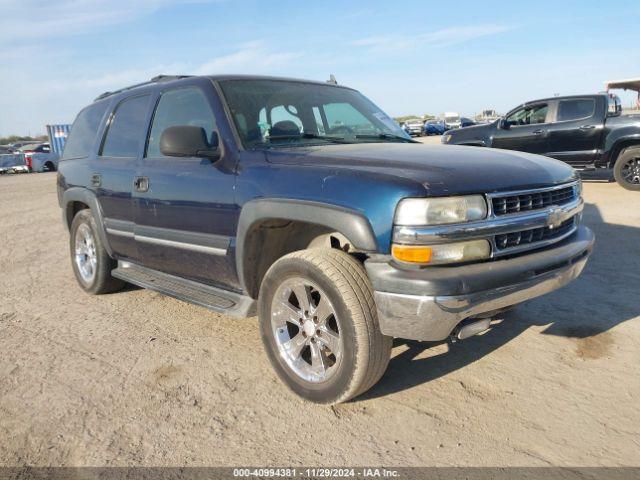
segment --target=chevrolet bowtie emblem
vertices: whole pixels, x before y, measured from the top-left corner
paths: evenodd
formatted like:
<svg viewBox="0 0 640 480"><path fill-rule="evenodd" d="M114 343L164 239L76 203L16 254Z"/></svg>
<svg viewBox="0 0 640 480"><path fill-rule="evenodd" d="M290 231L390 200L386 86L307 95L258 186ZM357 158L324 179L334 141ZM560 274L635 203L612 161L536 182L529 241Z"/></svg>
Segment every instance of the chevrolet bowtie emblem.
<svg viewBox="0 0 640 480"><path fill-rule="evenodd" d="M552 229L559 227L562 223L563 213L561 208L557 207L552 207L548 213L547 222L547 226Z"/></svg>

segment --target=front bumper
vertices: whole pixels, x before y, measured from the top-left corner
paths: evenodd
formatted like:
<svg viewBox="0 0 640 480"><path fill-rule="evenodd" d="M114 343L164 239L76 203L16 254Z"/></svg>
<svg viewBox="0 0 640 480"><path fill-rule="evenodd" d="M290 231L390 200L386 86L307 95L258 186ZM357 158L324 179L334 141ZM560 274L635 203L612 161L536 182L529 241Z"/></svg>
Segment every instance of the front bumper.
<svg viewBox="0 0 640 480"><path fill-rule="evenodd" d="M387 336L426 341L438 341L446 339L462 320L514 305L558 289L578 277L585 265L594 243L594 235L587 227L579 227L575 233L552 248L512 258L456 267L431 267L409 270L398 269L392 262L371 259L364 263L373 285L381 331Z"/></svg>

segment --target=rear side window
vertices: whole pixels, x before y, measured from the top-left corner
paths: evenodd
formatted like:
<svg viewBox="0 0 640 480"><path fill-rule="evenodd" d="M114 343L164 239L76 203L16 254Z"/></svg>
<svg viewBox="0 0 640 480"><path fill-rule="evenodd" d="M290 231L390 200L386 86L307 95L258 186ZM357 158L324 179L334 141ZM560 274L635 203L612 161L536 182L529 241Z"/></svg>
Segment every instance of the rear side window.
<svg viewBox="0 0 640 480"><path fill-rule="evenodd" d="M146 119L149 95L128 98L124 100L118 105L112 118L104 141L101 153L102 156L121 157L136 157L143 141L146 135Z"/></svg>
<svg viewBox="0 0 640 480"><path fill-rule="evenodd" d="M197 126L204 129L209 140L215 129L215 119L204 94L199 88L192 87L168 91L162 95L157 105L149 138L146 157L162 157L159 146L161 133L170 126Z"/></svg>
<svg viewBox="0 0 640 480"><path fill-rule="evenodd" d="M557 121L562 121L573 120L591 117L595 111L595 99L573 99L571 100L561 100L558 106Z"/></svg>
<svg viewBox="0 0 640 480"><path fill-rule="evenodd" d="M108 106L108 102L101 102L89 106L82 110L76 118L66 142L63 154L63 159L77 158L81 158L89 156L95 141L100 122Z"/></svg>

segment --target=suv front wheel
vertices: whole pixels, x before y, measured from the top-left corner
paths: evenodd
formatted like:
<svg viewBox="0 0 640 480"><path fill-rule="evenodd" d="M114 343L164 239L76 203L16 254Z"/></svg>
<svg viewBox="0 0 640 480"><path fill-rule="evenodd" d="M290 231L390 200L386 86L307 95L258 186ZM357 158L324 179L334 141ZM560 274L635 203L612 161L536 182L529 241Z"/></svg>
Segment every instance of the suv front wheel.
<svg viewBox="0 0 640 480"><path fill-rule="evenodd" d="M109 293L120 289L124 286L124 282L111 276L111 271L117 266L116 261L109 256L97 233L97 227L94 217L89 209L83 209L76 214L72 222L70 230L70 252L73 270L79 285L87 292L93 294Z"/></svg>
<svg viewBox="0 0 640 480"><path fill-rule="evenodd" d="M346 401L365 392L379 380L388 366L393 338L385 336L380 332L371 285L361 264L348 254L336 249L309 249L288 254L273 264L262 282L259 299L259 311L261 334L269 358L279 377L298 395L313 402L334 404Z"/></svg>

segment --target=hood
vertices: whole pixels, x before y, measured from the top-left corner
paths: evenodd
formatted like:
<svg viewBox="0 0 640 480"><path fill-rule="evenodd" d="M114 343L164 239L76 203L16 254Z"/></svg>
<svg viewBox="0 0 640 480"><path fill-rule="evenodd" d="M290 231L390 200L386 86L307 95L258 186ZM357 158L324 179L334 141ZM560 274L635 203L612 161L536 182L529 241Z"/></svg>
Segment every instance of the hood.
<svg viewBox="0 0 640 480"><path fill-rule="evenodd" d="M369 173L378 176L393 177L394 182L399 180L409 183L419 183L426 191L426 195L450 195L472 193L485 193L550 186L567 182L576 178L574 170L564 163L547 157L519 152L487 148L446 145L427 145L415 143L364 143L360 144L340 144L272 150L267 151L267 161L276 164L284 164L329 169L337 176L341 171L361 175Z"/></svg>
<svg viewBox="0 0 640 480"><path fill-rule="evenodd" d="M492 122L488 124L480 124L463 127L455 131L456 134L468 134L469 136L476 135L481 135L492 130L494 126ZM454 134L454 130L446 133Z"/></svg>

